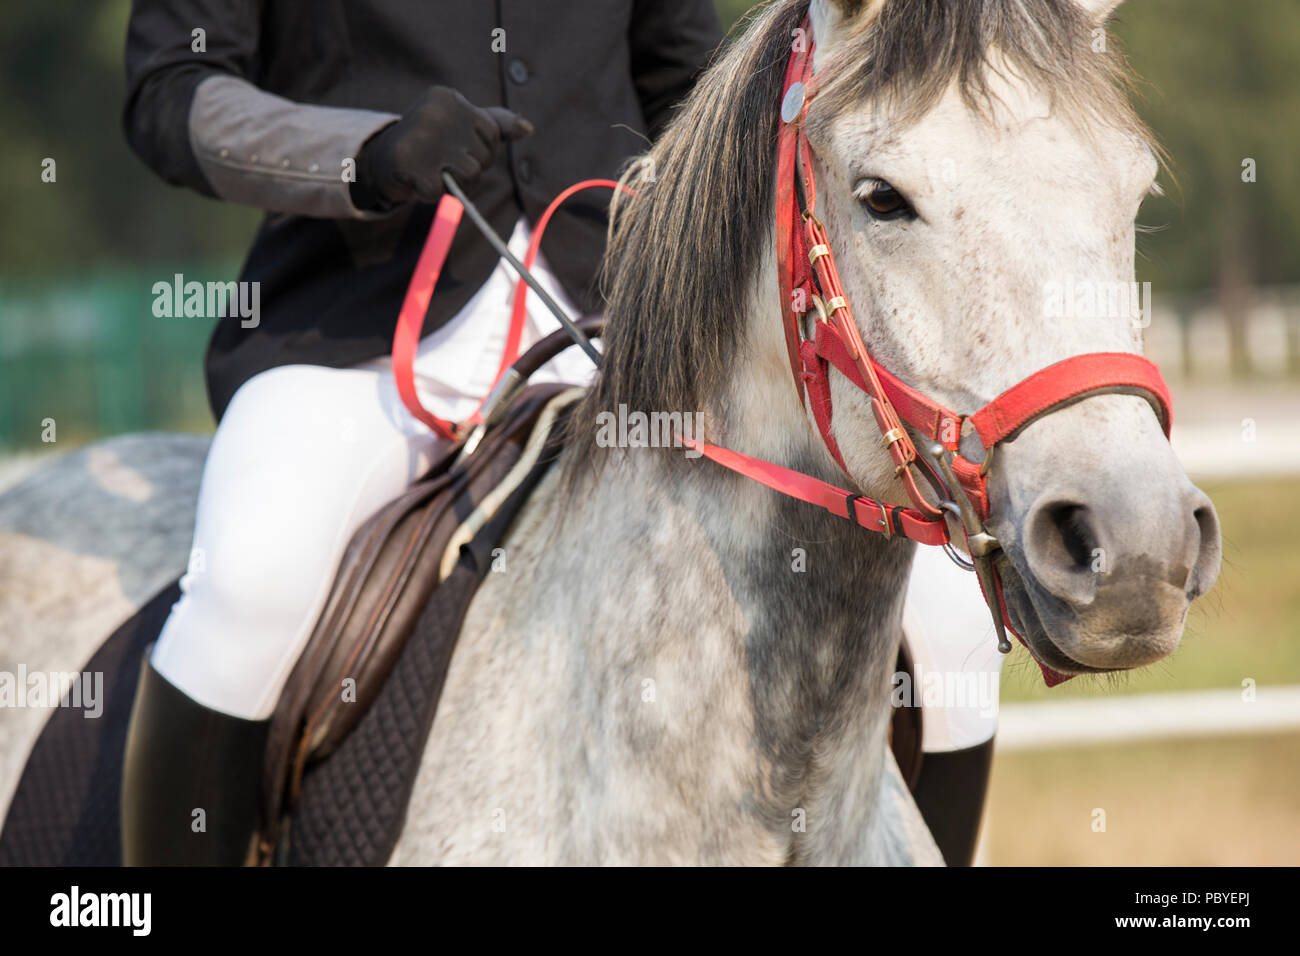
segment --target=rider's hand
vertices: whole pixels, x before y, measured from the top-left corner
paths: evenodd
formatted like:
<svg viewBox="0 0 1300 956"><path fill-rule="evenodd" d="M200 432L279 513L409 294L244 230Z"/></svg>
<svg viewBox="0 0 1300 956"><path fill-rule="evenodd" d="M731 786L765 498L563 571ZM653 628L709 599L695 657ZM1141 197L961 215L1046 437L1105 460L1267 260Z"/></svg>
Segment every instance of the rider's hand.
<svg viewBox="0 0 1300 956"><path fill-rule="evenodd" d="M462 185L469 185L493 162L502 141L520 139L533 131L530 123L518 114L500 107L479 108L470 103L461 93L447 87L433 86L402 117L367 140L357 158L357 180L350 186L354 204L360 209L381 210L413 200L433 203L443 194L442 173L448 170Z"/></svg>

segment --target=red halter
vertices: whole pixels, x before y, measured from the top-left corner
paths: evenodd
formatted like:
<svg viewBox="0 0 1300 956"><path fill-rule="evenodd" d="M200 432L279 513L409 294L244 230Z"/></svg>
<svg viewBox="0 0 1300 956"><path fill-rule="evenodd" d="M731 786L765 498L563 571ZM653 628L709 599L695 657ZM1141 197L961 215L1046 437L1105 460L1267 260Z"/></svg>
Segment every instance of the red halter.
<svg viewBox="0 0 1300 956"><path fill-rule="evenodd" d="M1038 371L969 415L958 414L910 387L875 362L866 349L841 286L825 230L815 214L816 193L811 154L804 127L812 74L813 48L810 22L805 18L802 32L809 42L792 50L785 78L777 165L776 240L778 281L790 367L800 401L808 404L828 452L842 469L846 467L833 434L829 370L832 366L867 394L878 429L911 502L911 507L885 504L791 470L707 443L687 443L714 461L782 493L818 505L869 530L902 535L918 543L943 546L952 553L946 515L959 518L965 533L966 545L999 634L999 649L1010 650L1002 629L1011 630L994 558L999 545L983 526L989 511L986 481L994 447L1040 417L1088 396L1105 392L1135 393L1149 400L1168 436L1172 422L1170 394L1155 365L1138 355L1126 353L1094 353L1075 356ZM959 442L968 423L984 448L983 463L971 461L959 454ZM920 457L905 422L931 443L939 473ZM916 476L919 468L946 499L936 506L923 497ZM1068 678L1039 663L1049 686ZM804 335L805 320L815 309L816 317L811 338Z"/></svg>

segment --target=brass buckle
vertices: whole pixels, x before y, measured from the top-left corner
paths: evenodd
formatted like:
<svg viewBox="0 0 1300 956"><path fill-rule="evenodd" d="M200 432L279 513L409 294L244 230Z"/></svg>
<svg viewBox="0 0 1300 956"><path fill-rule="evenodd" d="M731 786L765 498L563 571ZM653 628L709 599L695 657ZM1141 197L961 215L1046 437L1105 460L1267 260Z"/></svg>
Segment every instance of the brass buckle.
<svg viewBox="0 0 1300 956"><path fill-rule="evenodd" d="M890 429L881 436L881 446L887 448L891 445L901 440L905 437L905 431L900 427L896 427Z"/></svg>

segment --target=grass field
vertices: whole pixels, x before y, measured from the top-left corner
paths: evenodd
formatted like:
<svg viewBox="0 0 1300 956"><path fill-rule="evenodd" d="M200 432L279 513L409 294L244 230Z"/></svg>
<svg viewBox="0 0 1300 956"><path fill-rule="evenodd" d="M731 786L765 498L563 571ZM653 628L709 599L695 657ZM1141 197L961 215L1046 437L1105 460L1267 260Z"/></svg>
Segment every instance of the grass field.
<svg viewBox="0 0 1300 956"><path fill-rule="evenodd" d="M991 865L1300 865L1300 733L1279 735L1151 742L1117 747L1076 748L996 755L983 835L983 861ZM1105 832L1093 830L1098 809L1105 812Z"/></svg>

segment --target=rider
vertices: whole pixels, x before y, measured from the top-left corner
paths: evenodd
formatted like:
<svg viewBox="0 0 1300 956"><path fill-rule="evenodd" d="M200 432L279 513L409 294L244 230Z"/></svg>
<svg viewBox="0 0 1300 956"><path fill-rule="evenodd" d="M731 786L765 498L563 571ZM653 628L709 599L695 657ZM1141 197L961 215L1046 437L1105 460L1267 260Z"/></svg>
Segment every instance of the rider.
<svg viewBox="0 0 1300 956"><path fill-rule="evenodd" d="M548 200L578 179L611 178L663 128L721 37L712 0L614 0L599 7L559 0L402 4L384 0L135 0L127 40L126 136L135 152L167 182L267 211L239 278L260 308L230 310L217 324L206 359L208 390L218 426L204 467L190 564L181 592L144 667L130 727L123 783L123 855L128 864L236 864L247 861L256 825L256 790L270 719L284 683L312 629L344 548L361 522L423 474L435 458L441 440L402 408L386 361L403 295L442 192L441 172L450 171L518 257ZM492 382L504 340L514 276L474 229L459 230L432 300L415 366L420 399L438 417L459 421L471 412ZM595 278L604 243L605 199L576 198L558 212L549 227L533 272L572 315L599 309ZM591 363L571 349L539 377L583 382ZM559 326L532 299L523 347Z"/></svg>

